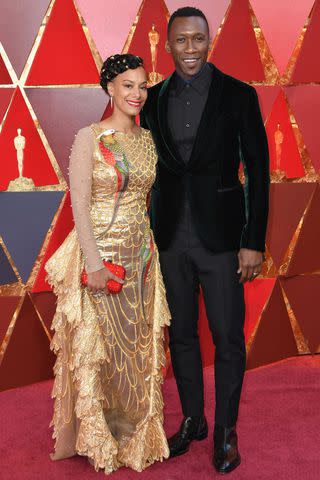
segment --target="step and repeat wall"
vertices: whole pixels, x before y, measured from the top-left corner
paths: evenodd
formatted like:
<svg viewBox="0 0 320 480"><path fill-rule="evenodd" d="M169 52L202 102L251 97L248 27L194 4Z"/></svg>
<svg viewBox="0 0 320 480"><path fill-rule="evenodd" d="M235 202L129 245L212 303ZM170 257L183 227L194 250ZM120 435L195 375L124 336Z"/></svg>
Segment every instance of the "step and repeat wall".
<svg viewBox="0 0 320 480"><path fill-rule="evenodd" d="M187 4L180 0L102 0L1 0L0 9L0 390L51 378L54 359L49 347L51 335L50 326L55 310L55 297L45 279L44 265L73 227L68 186L68 164L71 144L78 129L109 115L108 98L99 86L99 70L103 59L114 53L128 52L143 56L151 85L173 72L173 62L164 49L168 18L174 10ZM209 20L212 42L209 59L225 72L253 85L257 91L269 140L271 177L270 216L266 244L266 259L262 276L246 286L247 309L245 328L249 369L295 355L320 353L319 297L320 293L320 189L319 185L320 153L319 113L320 109L320 0L276 0L195 0L190 4L203 10ZM205 317L203 301L200 295L200 334L205 365L213 362L213 348Z"/></svg>

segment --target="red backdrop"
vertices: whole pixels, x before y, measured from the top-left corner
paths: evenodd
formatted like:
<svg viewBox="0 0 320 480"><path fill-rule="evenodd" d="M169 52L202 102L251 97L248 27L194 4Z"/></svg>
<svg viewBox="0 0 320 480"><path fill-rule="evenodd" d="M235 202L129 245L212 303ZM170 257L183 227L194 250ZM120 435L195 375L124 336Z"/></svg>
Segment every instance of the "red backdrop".
<svg viewBox="0 0 320 480"><path fill-rule="evenodd" d="M164 49L168 16L177 7L183 4L178 0L110 0L106 10L104 0L32 0L22 3L18 0L1 0L0 12L0 208L10 181L18 176L17 160L13 140L19 127L26 139L24 154L24 176L31 178L47 203L47 191L62 192L60 207L52 212L53 220L45 238L41 243L36 261L27 275L21 269L18 256L28 258L29 251L25 251L26 239L37 234L34 229L44 221L35 210L29 210L30 230L26 229L24 238L13 234L15 226L11 226L11 238L0 222L0 390L48 378L52 375L53 356L49 349L51 323L55 307L55 298L45 280L44 263L62 242L73 226L68 188L67 168L69 151L74 135L79 128L106 115L108 99L98 86L100 66L105 53L131 52L144 57L148 72L152 67L148 35L153 22L160 36L156 72L165 77L173 70L172 60ZM274 3L267 0L200 0L192 2L207 14L211 28L212 44L209 59L225 72L256 86L269 140L271 177L270 216L266 244L267 258L262 275L245 289L247 308L245 330L248 354L248 369L294 355L320 353L320 333L317 295L320 291L320 189L319 185L320 151L317 117L320 106L320 58L314 50L320 39L320 0L280 0ZM204 304L200 296L200 319L199 326L204 364L212 364L214 351L206 320ZM17 209L19 192L11 192L10 211ZM125 13L129 18L128 27L122 18Z"/></svg>

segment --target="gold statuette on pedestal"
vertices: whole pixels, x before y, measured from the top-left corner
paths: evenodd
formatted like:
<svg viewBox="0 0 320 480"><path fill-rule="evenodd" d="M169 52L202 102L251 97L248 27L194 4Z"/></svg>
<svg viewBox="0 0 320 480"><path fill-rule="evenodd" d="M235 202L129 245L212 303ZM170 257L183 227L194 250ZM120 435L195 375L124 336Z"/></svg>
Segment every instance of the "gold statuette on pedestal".
<svg viewBox="0 0 320 480"><path fill-rule="evenodd" d="M281 170L281 164L282 146L284 138L284 134L283 133L280 129L280 124L278 123L274 136L276 151L276 170L271 173L271 180L275 182L279 182L285 179L286 177L285 172Z"/></svg>
<svg viewBox="0 0 320 480"><path fill-rule="evenodd" d="M159 32L155 29L155 24L152 24L152 28L149 32L148 34L150 47L152 67L152 71L148 75L148 83L151 87L152 86L158 83L163 80L163 75L160 75L162 74L156 72L157 58L159 39L160 41L160 36Z"/></svg>
<svg viewBox="0 0 320 480"><path fill-rule="evenodd" d="M14 139L14 145L17 152L17 158L19 175L20 176L10 182L7 191L22 191L35 190L35 186L33 180L29 178L23 176L23 166L24 154L23 149L24 151L26 141L25 137L21 135L21 130L19 127L17 130L18 135Z"/></svg>

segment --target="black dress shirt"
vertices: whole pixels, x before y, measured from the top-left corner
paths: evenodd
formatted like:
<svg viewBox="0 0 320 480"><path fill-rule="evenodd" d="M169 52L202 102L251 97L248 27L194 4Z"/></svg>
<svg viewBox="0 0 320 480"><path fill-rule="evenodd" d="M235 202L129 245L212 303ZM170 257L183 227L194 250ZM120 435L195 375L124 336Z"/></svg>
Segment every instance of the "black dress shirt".
<svg viewBox="0 0 320 480"><path fill-rule="evenodd" d="M183 80L175 71L170 86L168 102L168 125L176 151L185 163L189 161L205 104L207 100L210 84L212 80L212 73L210 64L206 63L202 68L198 74L188 81ZM199 247L201 242L195 228L190 209L188 198L185 191L185 196L182 210L178 219L175 235L171 243L171 249L178 249L179 250L192 247Z"/></svg>
<svg viewBox="0 0 320 480"><path fill-rule="evenodd" d="M212 74L210 64L206 63L202 68L198 74L188 81L183 80L175 71L170 85L168 103L168 124L175 147L184 162L188 162L190 158L193 146L203 111L207 98L210 84L212 80Z"/></svg>

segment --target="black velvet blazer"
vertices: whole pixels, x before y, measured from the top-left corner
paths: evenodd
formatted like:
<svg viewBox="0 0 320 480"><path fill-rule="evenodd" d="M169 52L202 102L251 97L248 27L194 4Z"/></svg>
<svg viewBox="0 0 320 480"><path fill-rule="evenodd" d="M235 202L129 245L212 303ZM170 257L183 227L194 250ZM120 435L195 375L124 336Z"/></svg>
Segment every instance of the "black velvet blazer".
<svg viewBox="0 0 320 480"><path fill-rule="evenodd" d="M151 196L151 224L159 250L164 250L170 245L186 195L189 201L195 227L204 245L213 252L236 250L243 247L264 252L268 210L269 182L269 165L267 140L256 92L254 88L225 74L211 64L212 70L212 80L191 156L187 164L180 158L169 130L167 120L168 88L172 76L148 90L148 98L141 114L141 126L151 130L158 154L157 173ZM238 174L240 161L243 162L246 179L245 189L239 181Z"/></svg>

